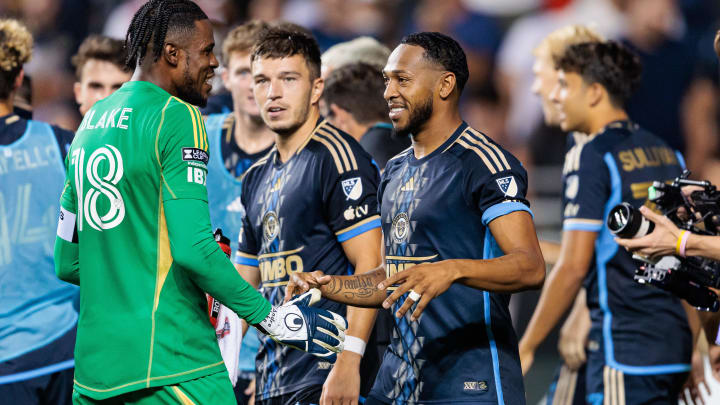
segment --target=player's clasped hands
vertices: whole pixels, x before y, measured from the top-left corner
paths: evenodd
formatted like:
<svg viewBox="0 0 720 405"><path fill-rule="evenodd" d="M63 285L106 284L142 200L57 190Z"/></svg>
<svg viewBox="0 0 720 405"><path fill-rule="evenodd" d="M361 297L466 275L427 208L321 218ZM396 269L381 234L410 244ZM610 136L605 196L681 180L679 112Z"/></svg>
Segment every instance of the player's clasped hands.
<svg viewBox="0 0 720 405"><path fill-rule="evenodd" d="M285 302L289 302L294 295L302 294L313 288L318 288L329 283L332 277L324 274L320 269L309 273L291 273L286 289Z"/></svg>
<svg viewBox="0 0 720 405"><path fill-rule="evenodd" d="M279 343L301 350L325 359L331 363L335 362L338 353L342 351L347 327L347 320L338 314L322 309L310 307L321 299L321 293L316 288L310 290L290 300L286 300L285 305L273 307L269 315L258 325L258 329Z"/></svg>

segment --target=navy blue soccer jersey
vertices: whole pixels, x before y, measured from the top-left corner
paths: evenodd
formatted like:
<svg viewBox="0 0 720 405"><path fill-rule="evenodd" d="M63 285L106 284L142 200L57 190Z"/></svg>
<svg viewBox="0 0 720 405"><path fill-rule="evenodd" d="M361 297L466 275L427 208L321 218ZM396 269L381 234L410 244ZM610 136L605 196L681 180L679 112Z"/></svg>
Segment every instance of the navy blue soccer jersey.
<svg viewBox="0 0 720 405"><path fill-rule="evenodd" d="M585 281L588 305L592 320L589 350L604 350L605 364L630 375L664 374L689 370L691 339L685 312L679 300L663 290L638 284L633 278L637 265L627 251L616 244L605 223L609 210L624 200L638 208L647 201L649 187L654 180L667 181L681 175L684 165L681 155L668 147L663 141L634 124L624 121L612 122L596 136L570 135L563 173L564 231L585 231L598 232L595 248L595 262Z"/></svg>
<svg viewBox="0 0 720 405"><path fill-rule="evenodd" d="M237 263L259 267L262 281L261 292L273 305L282 305L289 276L293 272L321 270L327 274L344 275L352 273L352 267L344 253L341 243L367 231L380 227L377 199L379 171L370 157L353 138L323 120L295 154L284 163L280 163L276 149L260 160L248 170L244 178L241 199L246 211L240 234L239 248L235 259ZM261 335L261 347L256 360L257 375L256 394L259 400L294 392L305 387L324 383L330 368L330 363L303 352L279 345L270 338ZM345 315L345 305L322 299L316 306Z"/></svg>
<svg viewBox="0 0 720 405"><path fill-rule="evenodd" d="M444 144L425 157L416 159L411 148L388 161L378 193L380 200L387 276L420 263L454 259L487 259L503 255L488 228L489 223L499 217L517 211L530 211L525 196L527 185L526 171L516 159L486 136L462 123ZM448 290L430 302L417 322L410 321L411 310L395 321L394 333L372 390L373 398L388 403L437 403L466 402L515 405L526 403L516 339L508 309L510 295L492 293L454 283ZM394 313L404 301L402 297L392 308Z"/></svg>

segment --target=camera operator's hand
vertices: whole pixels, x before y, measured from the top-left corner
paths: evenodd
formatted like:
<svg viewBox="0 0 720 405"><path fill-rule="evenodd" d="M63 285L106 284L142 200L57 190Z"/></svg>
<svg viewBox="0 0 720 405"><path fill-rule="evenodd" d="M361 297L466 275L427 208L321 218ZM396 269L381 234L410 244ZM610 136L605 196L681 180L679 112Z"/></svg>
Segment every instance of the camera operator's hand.
<svg viewBox="0 0 720 405"><path fill-rule="evenodd" d="M643 237L635 239L627 239L615 238L616 242L631 252L639 254L648 257L660 257L675 254L677 242L681 230L674 225L671 220L664 216L656 214L644 206L639 209L643 216L655 224L654 231Z"/></svg>

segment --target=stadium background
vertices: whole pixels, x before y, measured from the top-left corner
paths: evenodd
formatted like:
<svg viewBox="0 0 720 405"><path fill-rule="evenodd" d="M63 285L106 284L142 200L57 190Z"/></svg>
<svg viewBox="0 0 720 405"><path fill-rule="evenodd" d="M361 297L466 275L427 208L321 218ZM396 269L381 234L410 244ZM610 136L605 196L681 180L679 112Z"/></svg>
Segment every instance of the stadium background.
<svg viewBox="0 0 720 405"><path fill-rule="evenodd" d="M549 31L571 23L588 23L609 38L620 39L640 52L645 70L642 85L629 104L630 115L639 123L684 150L689 165L697 177L710 178L717 184L720 179L718 128L720 122L718 66L712 47L713 36L720 26L720 0L197 0L199 4L215 23L218 56L225 32L252 17L268 21L285 20L306 26L313 31L323 51L334 44L367 34L393 48L404 34L416 31L439 31L451 35L462 44L468 56L471 76L462 101L464 117L474 127L482 130L519 156L528 169L530 180L530 198L541 239L559 240L561 216L560 195L560 176L565 140L561 133L543 126L539 100L531 93L533 48ZM74 131L81 119L73 99L72 85L75 79L69 58L88 34L101 33L122 39L133 14L145 0L112 1L96 0L0 0L0 15L21 19L31 29L35 39L34 56L24 70L31 76L34 117ZM526 378L529 403L535 403L546 389L558 360L555 332L538 351L535 366ZM540 291L515 295L513 299L513 314L518 336L522 335ZM219 78L213 90L223 91Z"/></svg>

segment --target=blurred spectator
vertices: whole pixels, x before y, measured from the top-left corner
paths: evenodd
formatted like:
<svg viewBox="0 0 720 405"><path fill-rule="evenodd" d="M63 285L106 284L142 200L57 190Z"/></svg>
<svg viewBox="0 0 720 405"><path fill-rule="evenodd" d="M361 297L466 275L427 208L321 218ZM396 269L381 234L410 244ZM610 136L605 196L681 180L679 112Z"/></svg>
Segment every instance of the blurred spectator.
<svg viewBox="0 0 720 405"><path fill-rule="evenodd" d="M409 147L411 143L409 137L401 137L395 134L389 121L387 103L383 97L385 86L382 72L376 67L366 63L354 63L337 68L328 74L322 96L327 110L326 116L331 123L340 129L354 137L373 158L382 170L388 160Z"/></svg>
<svg viewBox="0 0 720 405"><path fill-rule="evenodd" d="M126 0L112 10L107 19L103 30L103 34L110 37L120 39L124 39L133 16L138 9L149 0ZM225 25L231 24L227 17L235 14L233 9L231 0L194 0L208 16L211 21Z"/></svg>
<svg viewBox="0 0 720 405"><path fill-rule="evenodd" d="M627 106L628 114L640 125L663 139L673 148L683 152L689 169L698 175L717 146L717 135L713 114L717 98L712 81L697 75L699 63L697 48L686 41L683 22L676 0L633 0L626 3L625 10L628 24L624 42L640 57L643 65L643 72L640 84Z"/></svg>
<svg viewBox="0 0 720 405"><path fill-rule="evenodd" d="M322 76L325 77L333 70L351 63L361 62L372 65L380 70L384 67L390 54L390 49L373 38L369 37L360 37L350 41L338 44L331 47L322 54Z"/></svg>
<svg viewBox="0 0 720 405"><path fill-rule="evenodd" d="M540 100L531 94L533 55L532 51L537 47L541 39L554 30L570 24L584 24L592 27L608 39L619 38L624 26L624 18L619 8L620 3L625 0L576 0L565 7L553 8L547 11L520 18L513 22L504 39L499 51L497 71L498 87L502 98L507 107L506 129L506 142L512 145L524 146L542 124L542 113ZM541 156L546 163L561 164L563 157L563 147L557 149L555 154ZM533 163L527 153L518 151L517 156L527 164ZM545 139L558 139L551 134L545 137L543 130L539 141L542 145Z"/></svg>
<svg viewBox="0 0 720 405"><path fill-rule="evenodd" d="M92 35L85 39L71 60L74 67L77 80L74 85L75 99L79 106L80 114L84 116L87 111L98 101L110 95L132 77L126 66L126 52L123 41L99 35Z"/></svg>
<svg viewBox="0 0 720 405"><path fill-rule="evenodd" d="M387 13L388 9L393 9L396 1L382 0L292 0L287 2L282 18L309 28L317 40L321 51L326 50L336 44L361 36L383 37L392 26L390 18L392 13Z"/></svg>
<svg viewBox="0 0 720 405"><path fill-rule="evenodd" d="M471 75L468 82L467 88L482 87L488 85L494 62L494 57L501 40L502 32L498 23L490 16L475 13L468 10L462 0L423 0L418 3L413 15L413 20L407 32L432 31L444 33L452 37L460 43L467 55L468 65Z"/></svg>

